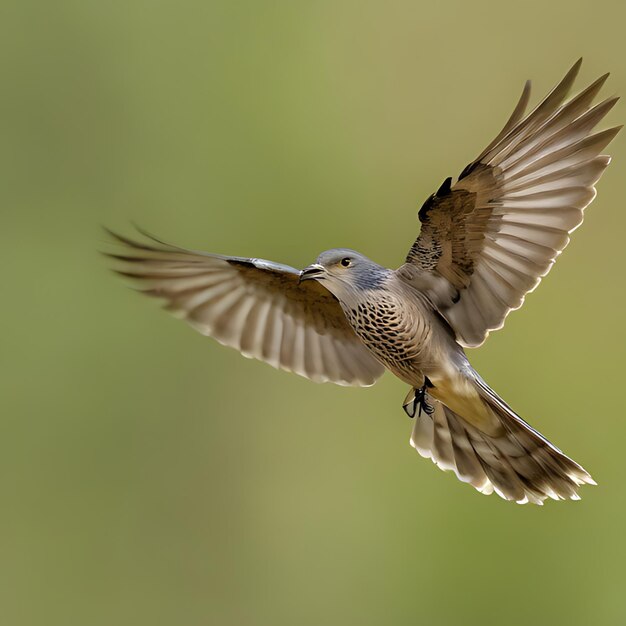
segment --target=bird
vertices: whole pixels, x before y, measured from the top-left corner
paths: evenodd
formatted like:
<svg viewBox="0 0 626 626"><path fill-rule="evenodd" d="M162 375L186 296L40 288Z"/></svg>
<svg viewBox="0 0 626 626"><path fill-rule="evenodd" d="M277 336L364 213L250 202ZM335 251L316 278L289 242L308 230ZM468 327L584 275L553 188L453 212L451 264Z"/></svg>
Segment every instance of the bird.
<svg viewBox="0 0 626 626"><path fill-rule="evenodd" d="M410 387L402 408L413 421L410 443L417 452L483 494L495 493L509 502L543 504L545 500L578 500L581 485L596 485L590 474L521 418L473 369L464 350L482 345L489 333L502 327L509 312L520 307L550 269L583 219L583 211L596 195L595 186L611 160L603 152L622 127L594 130L619 99L613 96L593 104L609 74L605 74L572 98L568 96L581 66L580 58L546 97L527 114L531 81L526 82L518 102L502 130L462 171L455 182L449 176L417 212L421 228L403 263L396 269L387 268L348 248L323 251L314 263L301 270L267 260L206 253L171 245L140 229L135 239L107 230L118 249L108 253L116 272L134 283L141 292L165 301L165 308L201 333L248 356L315 381L348 386L371 386L388 370Z"/></svg>

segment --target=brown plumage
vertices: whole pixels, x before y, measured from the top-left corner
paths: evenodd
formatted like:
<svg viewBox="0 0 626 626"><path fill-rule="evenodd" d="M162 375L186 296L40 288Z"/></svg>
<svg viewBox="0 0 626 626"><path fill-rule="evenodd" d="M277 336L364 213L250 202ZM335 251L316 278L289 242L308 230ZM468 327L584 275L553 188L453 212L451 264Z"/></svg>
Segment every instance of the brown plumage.
<svg viewBox="0 0 626 626"><path fill-rule="evenodd" d="M615 97L591 104L606 80L606 74L571 100L565 100L581 65L579 60L556 87L529 115L523 117L531 93L528 82L514 111L501 132L463 171L454 185L448 178L418 211L422 228L403 265L395 271L382 267L353 250L341 249L321 253L316 263L301 271L268 261L192 252L157 241L142 243L112 234L126 249L125 254L112 254L120 273L138 283L142 292L164 299L169 310L188 321L195 329L250 356L317 381L351 385L371 385L387 368L412 388L404 403L405 412L415 419L411 442L418 452L485 494L495 492L507 500L541 504L546 498L577 499L580 485L594 482L588 473L521 419L482 379L470 365L462 347L481 345L490 331L501 327L506 317L542 279L569 241L569 233L582 223L584 208L595 198L595 184L611 160L600 153L619 131L619 127L597 132L593 130L615 104Z"/></svg>
<svg viewBox="0 0 626 626"><path fill-rule="evenodd" d="M569 241L569 234L583 222L583 210L595 197L595 185L611 159L600 153L620 130L621 126L592 134L595 127L618 101L617 97L608 98L593 107L592 102L607 79L607 73L569 101L563 103L581 66L580 59L556 87L529 115L522 119L530 91L528 82L513 114L501 132L478 157L467 166L447 193L432 195L420 212L421 232L400 271L419 288L426 289L434 304L450 323L462 345L473 347L481 344L490 331L501 327L508 312L521 306L525 294L537 285Z"/></svg>

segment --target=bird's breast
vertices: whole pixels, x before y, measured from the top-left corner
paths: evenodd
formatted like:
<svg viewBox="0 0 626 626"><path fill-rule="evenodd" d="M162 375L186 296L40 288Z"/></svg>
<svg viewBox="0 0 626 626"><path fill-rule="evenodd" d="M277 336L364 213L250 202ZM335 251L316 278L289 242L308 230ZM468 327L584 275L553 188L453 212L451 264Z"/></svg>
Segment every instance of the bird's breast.
<svg viewBox="0 0 626 626"><path fill-rule="evenodd" d="M428 316L424 314L419 304L394 293L384 294L377 293L368 294L357 302L342 305L347 318L354 331L379 360L402 378L407 378L407 374L414 374L422 371L422 367L432 329Z"/></svg>

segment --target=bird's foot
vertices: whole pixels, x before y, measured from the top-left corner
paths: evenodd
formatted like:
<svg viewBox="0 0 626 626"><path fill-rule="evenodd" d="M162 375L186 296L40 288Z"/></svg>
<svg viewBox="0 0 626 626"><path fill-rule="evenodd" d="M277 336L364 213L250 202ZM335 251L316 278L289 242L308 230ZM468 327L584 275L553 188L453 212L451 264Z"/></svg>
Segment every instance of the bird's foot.
<svg viewBox="0 0 626 626"><path fill-rule="evenodd" d="M418 417L421 417L422 411L430 416L434 413L434 407L426 401L426 396L427 386L426 382L421 388L416 390L414 402L413 412L418 412Z"/></svg>
<svg viewBox="0 0 626 626"><path fill-rule="evenodd" d="M414 395L412 399L405 403L404 408L409 417L413 418L417 412L418 417L421 417L422 412L430 416L434 413L434 407L426 401L426 396L427 390L433 387L433 384L426 377L422 388L414 388Z"/></svg>

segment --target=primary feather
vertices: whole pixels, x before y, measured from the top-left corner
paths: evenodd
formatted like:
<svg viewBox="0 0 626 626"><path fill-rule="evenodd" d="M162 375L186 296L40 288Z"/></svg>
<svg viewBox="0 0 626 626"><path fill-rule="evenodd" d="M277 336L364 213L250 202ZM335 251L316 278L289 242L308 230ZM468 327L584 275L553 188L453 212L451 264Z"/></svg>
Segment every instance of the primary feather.
<svg viewBox="0 0 626 626"><path fill-rule="evenodd" d="M594 129L617 102L616 96L592 105L608 75L604 75L572 99L564 101L580 68L580 60L545 99L527 117L522 117L529 94L528 82L513 114L501 132L478 157L465 168L456 184L430 198L420 212L422 229L401 271L408 281L427 290L435 304L454 330L460 344L472 347L480 345L491 331L500 328L509 312L520 307L526 294L537 286L569 241L569 234L582 223L584 209L596 195L595 186L611 159L601 153L622 127L615 127L594 134Z"/></svg>
<svg viewBox="0 0 626 626"><path fill-rule="evenodd" d="M300 272L291 267L263 260L223 256L186 250L154 240L149 243L138 242L114 233L109 234L125 247L125 254L109 254L117 263L117 273L133 280L143 293L165 300L167 309L176 316L181 317L202 334L213 337L223 344L238 350L245 356L264 361L275 367L290 371L317 382L329 381L342 385L370 386L381 376L384 370L353 333L335 297L315 281L299 282Z"/></svg>

